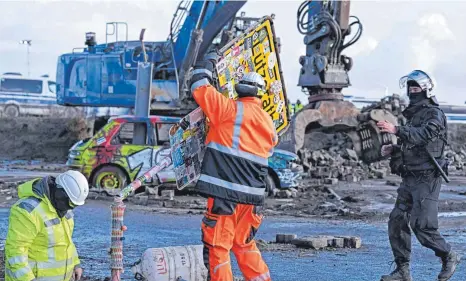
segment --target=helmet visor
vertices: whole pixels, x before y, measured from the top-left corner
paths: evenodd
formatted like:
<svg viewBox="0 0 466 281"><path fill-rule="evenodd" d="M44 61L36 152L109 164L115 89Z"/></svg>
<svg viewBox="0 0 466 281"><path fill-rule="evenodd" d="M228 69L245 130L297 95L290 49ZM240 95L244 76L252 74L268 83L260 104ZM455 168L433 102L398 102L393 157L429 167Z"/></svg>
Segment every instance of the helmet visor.
<svg viewBox="0 0 466 281"><path fill-rule="evenodd" d="M419 70L415 70L410 73L400 78L399 83L401 89L407 88L408 82L412 81L416 82L423 91L432 91L432 90L434 86L432 79L423 71Z"/></svg>

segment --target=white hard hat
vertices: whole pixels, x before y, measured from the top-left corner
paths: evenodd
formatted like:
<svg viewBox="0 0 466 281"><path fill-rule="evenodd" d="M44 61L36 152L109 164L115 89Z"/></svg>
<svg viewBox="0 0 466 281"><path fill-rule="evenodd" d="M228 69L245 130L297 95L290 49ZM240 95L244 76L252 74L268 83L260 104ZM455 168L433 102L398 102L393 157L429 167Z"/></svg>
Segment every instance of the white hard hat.
<svg viewBox="0 0 466 281"><path fill-rule="evenodd" d="M235 86L235 89L239 97L245 97L249 96L251 97L260 96L264 94L265 88L265 82L262 76L259 74L255 72L247 72Z"/></svg>
<svg viewBox="0 0 466 281"><path fill-rule="evenodd" d="M72 170L70 170L61 174L56 177L56 183L58 188L63 188L73 204L78 206L83 205L88 195L89 191L88 181L82 173Z"/></svg>

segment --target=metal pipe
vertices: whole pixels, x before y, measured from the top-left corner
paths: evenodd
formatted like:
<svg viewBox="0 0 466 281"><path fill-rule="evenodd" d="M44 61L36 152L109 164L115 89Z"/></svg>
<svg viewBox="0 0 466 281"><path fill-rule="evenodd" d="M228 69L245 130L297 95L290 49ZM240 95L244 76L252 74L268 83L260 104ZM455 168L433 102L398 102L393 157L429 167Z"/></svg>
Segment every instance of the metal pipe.
<svg viewBox="0 0 466 281"><path fill-rule="evenodd" d="M195 29L200 29L206 13L209 1L204 1L201 11L201 13L196 24Z"/></svg>

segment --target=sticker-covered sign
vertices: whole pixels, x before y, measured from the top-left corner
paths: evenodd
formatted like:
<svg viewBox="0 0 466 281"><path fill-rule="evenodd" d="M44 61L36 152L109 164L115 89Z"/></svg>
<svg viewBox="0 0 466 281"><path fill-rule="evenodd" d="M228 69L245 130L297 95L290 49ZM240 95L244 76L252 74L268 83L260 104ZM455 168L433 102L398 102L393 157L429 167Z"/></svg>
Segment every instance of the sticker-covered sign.
<svg viewBox="0 0 466 281"><path fill-rule="evenodd" d="M286 104L287 100L280 65L279 57L276 49L274 32L270 18L263 18L257 25L241 36L231 42L221 50L222 58L217 64L217 69L219 89L223 94L232 99L238 97L234 91L234 85L248 72L254 71L263 76L266 83L266 94L261 97L263 108L273 119L278 135L283 134L289 123L289 117ZM202 161L205 150L205 140L208 129L205 116L200 107L183 118L189 122L189 126L185 131L178 125L171 127L170 134L171 155L178 189L182 189L199 179Z"/></svg>
<svg viewBox="0 0 466 281"><path fill-rule="evenodd" d="M200 107L198 108L183 118L189 122L189 126L185 131L178 125L173 126L170 130L170 142L173 165L178 189L182 189L191 183L197 180L200 175L201 165L205 149L205 141L207 129L207 125L205 116Z"/></svg>
<svg viewBox="0 0 466 281"><path fill-rule="evenodd" d="M220 50L221 58L217 66L217 72L220 91L226 96L230 98L238 97L234 91L234 86L242 78L245 73L253 71L257 72L264 78L266 85L266 94L261 97L263 109L270 115L275 125L276 130L279 135L284 133L289 124L289 116L286 93L280 63L280 59L276 47L276 40L272 22L270 18L264 18L258 24L243 35L237 38Z"/></svg>

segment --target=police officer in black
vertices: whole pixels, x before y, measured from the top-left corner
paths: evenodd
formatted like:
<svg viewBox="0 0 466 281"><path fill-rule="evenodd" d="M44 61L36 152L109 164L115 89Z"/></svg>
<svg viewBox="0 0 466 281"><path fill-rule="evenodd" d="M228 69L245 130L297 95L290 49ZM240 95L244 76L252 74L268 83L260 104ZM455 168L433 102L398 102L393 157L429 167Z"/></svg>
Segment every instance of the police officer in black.
<svg viewBox="0 0 466 281"><path fill-rule="evenodd" d="M411 250L411 230L415 234L419 242L425 247L432 249L442 261L442 269L438 277L438 281L445 281L450 279L460 261L460 256L455 252L438 231L438 202L442 179L434 162L429 156L429 152L445 170L446 162L443 155L447 139L447 126L446 117L442 110L438 107L438 103L432 91L434 86L431 78L424 72L420 70L415 70L400 79L400 84L402 88L406 87L410 105L402 112L407 120L406 126L396 126L383 120L377 124L381 131L395 134L398 138L399 145L383 145L382 150L382 156L391 155L391 170L402 177L402 182L397 191L398 195L394 208L390 215L388 225L389 239L397 267L391 274L382 276L381 281L412 281L409 265Z"/></svg>

